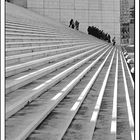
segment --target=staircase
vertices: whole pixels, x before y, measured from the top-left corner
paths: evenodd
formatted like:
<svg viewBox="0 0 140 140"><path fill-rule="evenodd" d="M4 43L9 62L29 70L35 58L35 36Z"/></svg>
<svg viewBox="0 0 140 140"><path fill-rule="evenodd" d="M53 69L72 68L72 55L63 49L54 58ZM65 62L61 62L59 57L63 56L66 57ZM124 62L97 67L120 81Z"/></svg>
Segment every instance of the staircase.
<svg viewBox="0 0 140 140"><path fill-rule="evenodd" d="M133 120L134 114L134 83L129 71L123 54L119 46L114 47L110 44L81 32L76 31L61 24L52 19L43 17L28 10L6 2L6 23L5 27L6 39L5 57L6 73L6 90L5 94L6 110L5 121L6 133L6 140L62 140L84 140L101 139L112 140L116 138L131 140L134 136L134 124ZM117 124L117 127L114 127L113 123Z"/></svg>

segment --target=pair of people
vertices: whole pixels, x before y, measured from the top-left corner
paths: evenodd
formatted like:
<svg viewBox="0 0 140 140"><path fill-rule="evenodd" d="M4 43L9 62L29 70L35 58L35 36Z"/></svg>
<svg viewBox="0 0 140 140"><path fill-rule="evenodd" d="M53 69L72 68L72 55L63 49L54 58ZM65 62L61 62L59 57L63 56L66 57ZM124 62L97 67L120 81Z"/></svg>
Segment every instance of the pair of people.
<svg viewBox="0 0 140 140"><path fill-rule="evenodd" d="M75 23L73 19L71 19L70 22L69 27L74 28L72 29L76 28L74 29L79 30L79 23L76 19Z"/></svg>

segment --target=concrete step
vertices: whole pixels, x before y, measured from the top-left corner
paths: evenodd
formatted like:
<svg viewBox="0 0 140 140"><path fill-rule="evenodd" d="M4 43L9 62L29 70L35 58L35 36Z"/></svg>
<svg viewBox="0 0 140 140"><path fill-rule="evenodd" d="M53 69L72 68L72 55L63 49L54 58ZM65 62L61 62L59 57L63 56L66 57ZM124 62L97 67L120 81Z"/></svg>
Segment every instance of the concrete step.
<svg viewBox="0 0 140 140"><path fill-rule="evenodd" d="M38 29L29 28L19 27L21 28L13 27L9 27L7 28L6 26L6 30L7 32L10 31L8 32L14 31L12 32L19 31L19 32L22 31L27 32L25 31L29 32L29 31L34 33L35 32L39 32L40 34L40 32L45 34L46 33L58 33L56 31L48 29L44 30Z"/></svg>
<svg viewBox="0 0 140 140"><path fill-rule="evenodd" d="M62 38L62 37L66 38L70 38L81 39L81 37L76 35L70 35L69 33L62 35L64 34L58 34L60 33L56 34L57 33L53 34L55 33L40 34L36 33L37 34L28 33L20 32L22 33L18 33L12 32L14 33L8 32L6 32L6 38L11 38L18 37L16 38L24 37L22 38L31 37L29 38L36 37L41 37L39 38L43 37L42 38L48 37L46 38ZM89 38L85 37L82 38L85 40L89 40ZM95 40L96 41L93 37L92 40L90 38L91 41Z"/></svg>
<svg viewBox="0 0 140 140"><path fill-rule="evenodd" d="M81 33L83 34L75 32L75 34L73 34L73 32L69 30L66 32L67 31L63 31L59 32L61 31L55 32L54 30L53 34L58 34L56 35L60 34L58 35L65 34L66 34L70 36L74 36L77 37L75 36L80 37L86 38L91 40L92 39L98 39L90 35L85 34ZM13 31L11 29L9 34L13 34L11 32ZM46 29L47 34L51 34L49 32L48 33ZM8 35L8 32L5 33ZM20 31L20 30L19 29L19 31ZM15 33L15 32L14 31L14 33ZM28 33L28 32L27 31L27 33ZM51 33L52 33L52 32L51 31ZM36 34L37 34L37 33L36 32ZM34 35L34 34L33 33L33 35ZM39 35L40 35L40 34L39 33ZM98 40L99 42L99 39Z"/></svg>
<svg viewBox="0 0 140 140"><path fill-rule="evenodd" d="M27 47L29 48L29 49L33 47L40 48L38 47L42 48L46 46L46 48L51 49L52 49L56 47L57 48L56 46L58 46L59 49L59 46L64 46L72 44L71 45L71 46L79 44L84 44L89 42L87 41L82 40L84 41L76 41L78 42L74 41L72 42L65 40L64 39L64 43L60 43L56 44L58 43L51 44L47 44L45 43L46 41L41 42L44 43L46 44L41 44L40 42L39 46L38 44L34 45L35 43L36 42L31 42L32 44L31 45L33 44L33 46L26 46L28 47L24 46L20 45L22 46L18 45L20 46L6 47L7 50L13 50L11 49L19 50L17 49L22 50L26 50ZM13 43L12 41L12 44L16 44L19 42L15 42ZM20 44L24 44L24 42L20 42ZM28 44L29 42L25 42L25 44ZM37 42L38 43L41 41ZM50 42L52 41L47 41ZM55 40L54 42L56 42ZM52 48L51 47L52 45Z"/></svg>
<svg viewBox="0 0 140 140"><path fill-rule="evenodd" d="M76 40L80 40L82 38L82 40L88 41L87 40L91 41L97 41L96 39L92 38L92 40L91 39L89 40L89 38L84 38L80 37L76 36L71 36L68 34L63 34L65 35L61 34L62 35L58 34L59 35L55 34L51 34L53 33L49 34L49 33L43 35L41 34L35 33L37 34L27 33L22 32L20 33L9 33L9 31L6 35L6 42L9 41L7 42L12 41L18 41L18 40L22 41L26 40L24 41L28 40L27 41L31 40L34 41L35 39L40 40L60 40L58 39L63 40L61 39L68 40L73 40L71 39Z"/></svg>
<svg viewBox="0 0 140 140"><path fill-rule="evenodd" d="M25 33L38 34L46 35L49 34L55 34L53 35L57 34L59 34L53 31L45 31L47 32L39 31L34 31L28 30L16 29L17 30L11 29L7 29L5 30L6 34L9 33Z"/></svg>
<svg viewBox="0 0 140 140"><path fill-rule="evenodd" d="M32 25L26 25L14 24L10 23L12 24L7 24L6 22L6 28L8 29L12 29L17 30L15 29L19 30L18 29L26 30L39 31L45 32L46 31L53 31L57 30L53 28L51 29L50 27L46 28L48 27L43 28L45 27L39 27Z"/></svg>
<svg viewBox="0 0 140 140"><path fill-rule="evenodd" d="M19 73L23 71L25 71L39 66L49 63L55 62L59 60L68 58L69 57L73 56L82 52L86 49L86 48L82 50L79 50L75 51L75 50L71 52L68 52L63 54L59 54L51 57L45 58L40 59L31 61L29 62L24 63L12 66L6 67L6 77ZM103 46L105 46L104 44Z"/></svg>
<svg viewBox="0 0 140 140"><path fill-rule="evenodd" d="M41 30L45 31L49 30L48 31L50 30L61 33L61 32L65 32L65 33L69 32L69 34L73 34L74 36L73 31L72 33L69 29L67 32L67 28L64 27L64 26L60 28L53 27L49 25L50 26L46 26L42 25L42 26L34 24L33 22L33 24L29 23L25 24L25 22L21 23L21 22L14 21L16 22L11 21L10 23L6 22L6 27L13 29L18 29L22 28L29 29L29 28L34 30L35 28L35 30L39 29L41 32ZM7 25L8 23L8 27Z"/></svg>
<svg viewBox="0 0 140 140"><path fill-rule="evenodd" d="M16 27L10 27L6 28L6 31L12 32L13 31L14 32L15 31L19 32L24 31L25 32L29 32L29 31L33 33L35 32L39 32L40 33L41 31L42 35L44 33L55 33L55 34L59 33L60 34L61 33L66 34L70 33L68 34L73 34L70 32L68 32L62 29L63 30L58 29L60 30L56 29L52 29L48 28L49 29L45 28L47 29L40 29L42 28L36 29L38 28L33 28L31 27L32 28L24 27L18 27L14 26ZM34 27L34 25L32 26Z"/></svg>
<svg viewBox="0 0 140 140"><path fill-rule="evenodd" d="M59 44L62 43L60 44L65 43L70 43L71 42L72 43L77 41L71 40L72 41L66 40L61 40L55 41L57 40L51 41L43 41L39 40L41 41L37 41L23 42L6 42L6 46L7 48L18 47L25 47L37 45L39 46L44 45L49 45L53 44L51 45L55 44Z"/></svg>
<svg viewBox="0 0 140 140"><path fill-rule="evenodd" d="M82 58L81 60L80 58L78 62L73 64L74 61L72 61L70 65L72 64L72 66L71 67L67 67L67 65L64 66L66 67L62 67L63 71L60 72L62 73L58 73L53 77L52 78L50 76L48 80L50 81L48 82L44 82L46 83L44 84L38 84L40 83L36 84L35 83L35 88L32 89L35 89L31 91L33 92L37 95L39 91L45 88L46 90L46 88L50 88L52 86L57 82L59 81L57 80L62 80L62 78L66 77L68 75L76 69L85 63L90 59L94 57L96 57L97 59L97 57L101 58L105 52L107 52L107 50L109 50L109 48L104 51L105 49L103 49L99 50L94 53L90 53L90 54L87 58L87 56ZM46 74L47 78L49 75L49 73L51 74L53 72L50 72L48 73L47 73L42 77L43 79ZM22 96L26 97L26 102L27 104L27 96L23 95L27 93L27 90L26 93L21 94L21 96ZM99 59L98 59L93 63L98 62ZM19 106L18 104L18 109L20 105L21 107L21 101ZM48 86L46 85L45 87L45 84L46 84L50 84ZM12 96L12 94L11 92L9 95L9 97L11 93ZM60 68L61 69L60 67L58 70L58 72ZM51 81L50 78L52 79ZM24 101L25 103L25 98ZM42 79L41 82L42 83ZM30 87L29 89L31 89ZM17 103L16 101L15 103ZM54 72L55 74L55 71ZM54 78L55 77L57 78ZM31 95L30 96L31 98ZM29 99L29 96L28 97ZM22 105L23 107L23 104Z"/></svg>
<svg viewBox="0 0 140 140"><path fill-rule="evenodd" d="M107 51L106 49L102 55L98 56L98 58L94 61L90 61L93 63L91 63L87 66L86 64L86 67L81 71L79 71L78 75L72 80L71 80L70 84L69 84L65 87L60 87L59 91L58 92L60 91L61 93L63 90L63 93L61 97L57 100L51 101L51 100L50 96L47 101L46 99L46 104L43 103L45 106L40 108L41 109L40 111L42 110L42 114L41 111L39 116L38 114L34 119L34 123L29 123L26 125L22 125L23 127L20 129L16 129L20 127L17 126L21 126L21 124L20 122L19 125L16 125L17 123L16 124L17 120L19 122L20 117L19 119L18 114L18 113L14 116L17 116L13 122L15 123L16 126L17 127L13 127L14 129L15 135L17 135L13 137L13 136L14 135L10 133L12 136L11 138L13 139L15 137L20 139L23 131L27 129L28 129L28 135L39 125L42 120L44 120L45 117L49 115L49 114L58 104L74 87L86 74L103 56ZM29 119L32 115L32 113L29 114L31 115L24 117L25 120L25 118L29 120L31 119ZM8 125L9 120L12 123L9 118L7 122L7 127ZM98 75L100 71L98 71L98 74L95 76L99 76ZM44 111L44 107L46 108L46 111ZM15 130L19 130L18 133ZM47 109L46 107L46 105L48 105ZM24 137L25 139L25 134L22 138ZM91 56L90 60L92 58ZM37 113L39 111L38 109ZM10 129L9 126L8 128ZM39 96L41 96L40 94ZM20 112L19 113L20 115ZM24 123L24 120L23 121Z"/></svg>
<svg viewBox="0 0 140 140"><path fill-rule="evenodd" d="M23 16L23 15L19 17L20 16L13 17L15 16L10 16L12 15L8 13L6 19L6 23L11 24L21 25L26 26L35 26L37 28L42 27L46 28L49 27L50 29L57 28L61 27L62 29L63 25L51 19L52 20L50 24L49 22L50 20L48 17L47 22L44 18L44 16L43 18L42 16L40 20L40 18L40 15L36 18L33 19L32 17L30 18L26 17L28 16L24 17ZM39 20L35 20L38 18Z"/></svg>
<svg viewBox="0 0 140 140"><path fill-rule="evenodd" d="M18 24L22 24L20 23L24 24L27 23L25 24L29 24L33 26L35 25L40 26L44 26L42 27L48 26L49 28L53 27L54 28L60 29L59 31L63 30L64 31L68 32L74 35L76 34L76 35L90 38L90 39L94 38L93 36L89 36L89 34L87 37L87 34L80 32L75 31L71 29L66 26L63 25L63 26L56 22L55 26L54 24L55 23L51 21L51 23L48 19L46 22L46 20L42 18L40 23L40 21L35 21L36 18L35 17L33 21L32 18L27 18L27 20L24 16L24 18L18 17L12 17L9 15L11 14L7 15L6 22L7 22L11 21L9 22L13 23L15 19L15 23ZM61 28L58 28L59 27Z"/></svg>
<svg viewBox="0 0 140 140"><path fill-rule="evenodd" d="M69 30L66 32L66 28L65 30L63 29L62 29L58 31L60 35L61 32L61 34L65 32L66 33L70 32L69 33L69 35L72 35L77 36L77 31L76 33L75 31L76 34L72 34L74 33ZM93 39L94 38L88 35L87 37L87 34L84 34L79 32L78 35L79 37L79 35L83 36L83 39L85 37L89 39ZM34 24L30 26L31 28L34 27ZM48 29L43 29L43 31L46 30ZM58 28L56 31L57 33ZM20 26L23 27L25 26ZM17 23L16 25L18 25ZM20 28L19 27L19 29L20 29Z"/></svg>
<svg viewBox="0 0 140 140"><path fill-rule="evenodd" d="M90 44L90 47L86 47L89 45L87 44L88 45L84 44L82 45L80 45L77 49L77 46L72 47L68 47L66 46L65 48L57 49L59 48L55 49L48 50L42 51L32 52L30 53L20 54L9 56L6 57L6 66L9 66L18 64L34 60L47 57L52 56L59 54L65 53L66 52L70 52L76 50L74 51L78 50L79 51L83 49L83 47L85 51L92 48ZM93 45L95 45L94 43Z"/></svg>
<svg viewBox="0 0 140 140"><path fill-rule="evenodd" d="M6 35L7 39L9 37L40 37L53 38L53 37L56 38L56 37L60 37L60 34L59 36L56 34L44 34L44 35L36 33L37 34L25 33L17 33L13 32L15 33L7 32L6 31Z"/></svg>
<svg viewBox="0 0 140 140"><path fill-rule="evenodd" d="M50 41L57 40L67 40L72 41L70 40L79 41L80 40L81 41L80 37L79 39L77 38L72 38L68 37L70 38L62 37L50 37L52 38L48 37L50 38L44 37L29 37L25 36L27 37L6 37L6 42L25 42L23 41L27 42L30 41L28 42L33 41L47 41L52 40Z"/></svg>
<svg viewBox="0 0 140 140"><path fill-rule="evenodd" d="M64 25L63 27L60 27L62 28L58 30L59 29L55 27L52 28L55 29L53 28L57 29L57 30L62 32L62 31L65 32L69 32L69 34L81 36L91 39L95 38L94 37L89 35L87 36L88 35L82 32L78 32L74 30L72 30L66 26L65 27L64 29ZM30 25L30 27L33 27L38 28L39 27L40 28L40 24L37 26L35 26L34 22L32 25L29 21L28 24L23 23L25 22L25 20L22 24L21 21L17 21L19 22L15 21L17 22L13 23L13 19L11 23L10 21L10 24L13 24L17 26L21 26L24 27L25 25L25 27ZM41 26L41 28L44 27L42 28L46 27L44 26L45 25ZM49 25L49 28L53 27ZM76 34L73 34L74 33Z"/></svg>
<svg viewBox="0 0 140 140"><path fill-rule="evenodd" d="M39 134L36 138L41 138L43 133L41 133L45 130L47 131L45 135L49 133L50 131L50 139L55 139L55 138L57 134L58 139L68 139L74 135L70 133L76 128L73 126L80 126L80 130L79 127L76 129L76 133L74 133L75 138L80 138L78 139L84 140L99 139L97 138L108 140L108 139L113 140L108 136L112 135L110 133L110 127L112 119L112 99L113 99L112 95L114 87L112 86L114 81L113 77L115 74L115 67L116 51L112 51L107 59L103 61L104 63L101 64L98 68L100 71L98 76L96 78L96 70L88 74L87 75L76 87L72 89L72 90L67 97L67 98L63 99L61 103L50 113L50 118L49 120L49 115L43 122L40 126L44 125L44 129L40 129L41 127L35 129L32 134L29 138L29 139L34 137L33 133L39 131L38 135ZM59 120L61 120L60 118L61 112L65 114L61 118L64 119L64 124L65 124L60 131L56 129L60 126ZM48 129L52 124L56 124L54 128L55 129L51 128L48 130ZM56 130L56 134L52 135L51 130ZM102 64L104 64L103 68L101 69L100 69ZM76 106L76 104L78 101L80 105ZM69 97L69 103L66 99ZM94 137L97 133L98 137ZM50 122L46 125L47 123L45 122ZM103 122L100 120L104 120ZM56 122L57 119L57 124ZM98 128L100 129L95 129Z"/></svg>
<svg viewBox="0 0 140 140"><path fill-rule="evenodd" d="M43 26L42 24L38 24L37 22L32 23L34 22L31 20L30 19L31 22L28 21L28 23L26 20L22 20L22 21L17 20L17 17L15 21L15 19L10 20L6 20L6 27L18 27L16 28L20 27L18 28L22 27L36 29L44 29L42 30L51 29L53 30L54 28L56 30L57 29L58 31L58 28L53 26L53 27L50 25L47 24L47 22L45 27L43 23Z"/></svg>
<svg viewBox="0 0 140 140"><path fill-rule="evenodd" d="M16 26L18 25L14 26L13 25L11 26L12 25L8 26L10 25L6 26L6 29L9 31L17 30L18 31L30 31L41 32L45 33L52 32L60 34L60 33L63 34L61 33L65 34L63 33L69 33L67 32L65 30L63 31L64 30L60 31L62 32L58 31L58 29L43 28L37 28L33 26L34 25L27 27L29 26L18 26L20 25ZM69 35L72 34L73 35L70 31L69 34Z"/></svg>
<svg viewBox="0 0 140 140"><path fill-rule="evenodd" d="M44 68L29 74L25 76L23 76L19 78L16 79L18 80L13 81L13 79L9 81L6 82L6 94L11 92L25 85L26 85L31 82L45 75L46 75L46 73L53 71L59 68L60 67L65 66L66 64L71 62L71 61L73 62L74 60L80 58L78 57L82 57L82 56L95 51L96 50L101 48L101 47L99 48L95 48L91 50L86 51L86 52L75 56L71 58L69 58L61 62L61 61L53 65L48 68L49 67ZM104 47L103 49L105 49Z"/></svg>
<svg viewBox="0 0 140 140"><path fill-rule="evenodd" d="M65 30L63 31L59 32L61 31L56 32L54 31L53 35L54 33L57 34L61 35L59 34L63 35L62 34L71 36L71 35L76 37L80 37L80 36L83 37L84 40L84 38L92 40L93 39L97 39L95 38L92 36L92 37L88 35L87 37L87 34L82 34L84 33L80 34L82 33L78 34L76 33L78 32L74 32L77 34L73 34L73 32L70 32L70 30L66 32ZM12 32L11 34L11 30L10 32L6 32L7 37L8 36L11 36ZM52 31L51 33L47 32L47 34L52 34ZM29 33L28 31L27 33ZM33 35L35 35L34 33ZM23 31L23 30L22 29L22 31ZM19 32L19 31L18 30L18 32ZM65 32L64 33L64 31L65 31ZM14 33L15 33L15 32L14 31ZM33 33L33 32L32 31L32 33ZM19 34L20 36L20 33ZM26 34L26 33L25 32L25 34ZM45 34L44 33L44 35L45 35ZM78 35L78 36L77 36L77 35Z"/></svg>
<svg viewBox="0 0 140 140"><path fill-rule="evenodd" d="M6 48L6 56L16 55L21 54L35 52L39 51L37 52L42 51L49 50L58 49L62 48L75 46L80 45L88 44L88 42L84 42L80 41L82 42L72 43L65 43L59 44L49 45L35 46L22 47L18 47Z"/></svg>
<svg viewBox="0 0 140 140"><path fill-rule="evenodd" d="M76 134L80 131L84 129L81 128L86 127L81 123L83 122L84 124L88 123L90 127L87 127L84 132L80 132L83 133L77 137L75 137L84 140L90 140L92 136L93 133L90 133L90 131L93 132L91 128L93 127L93 125L90 121L91 115L95 105L95 101L99 93L98 91L101 89L102 86L100 88L96 88L96 89L95 93L93 89L91 92L91 88L93 88L95 84L100 78L101 84L102 85L103 84L103 80L105 79L108 69L110 62L114 57L113 53L115 52L113 50L106 60L106 57L103 57L100 63L95 64L97 68L91 68L89 72L80 80L76 86L72 88L72 89L63 100L61 100L59 104L51 111L47 117L47 118L42 121L41 126L45 126L46 127L42 127L42 132L40 128L40 126L33 131L34 133L35 131L36 134L37 130L39 135L36 135L36 138L40 138L41 140L41 136L45 139L65 139L64 135L69 132L69 127L70 129L74 128L73 129L76 127L72 127L70 126L74 124L75 120L79 120L80 127L77 128L78 129L74 135L78 135ZM29 136L29 139L34 137L34 135L32 132L32 136ZM55 99L60 100L58 99L54 97L52 99L55 103ZM44 129L46 132L44 131L45 135L43 136L42 134ZM87 132L85 138L84 135L85 131ZM52 132L56 132L55 133L52 136ZM58 87L53 89L58 90ZM83 112L85 112L86 110L85 117ZM59 131L58 127L62 129ZM47 134L50 136L45 136ZM53 116L57 116L58 117L53 117ZM51 127L51 126L55 126L56 127ZM84 106L82 109L80 108ZM49 122L48 124L45 122ZM92 97L94 95L93 99ZM91 97L92 98L92 102L91 99ZM51 132L52 131L49 130L54 130Z"/></svg>

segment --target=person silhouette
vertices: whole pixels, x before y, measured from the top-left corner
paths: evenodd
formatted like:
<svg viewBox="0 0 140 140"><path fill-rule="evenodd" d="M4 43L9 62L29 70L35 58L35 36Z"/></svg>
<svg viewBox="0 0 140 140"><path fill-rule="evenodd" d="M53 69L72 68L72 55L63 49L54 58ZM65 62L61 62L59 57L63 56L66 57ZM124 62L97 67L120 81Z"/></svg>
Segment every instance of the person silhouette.
<svg viewBox="0 0 140 140"><path fill-rule="evenodd" d="M72 18L70 21L69 27L71 27L72 29L74 22Z"/></svg>
<svg viewBox="0 0 140 140"><path fill-rule="evenodd" d="M108 35L108 43L112 42L111 41L110 42L111 38L109 34Z"/></svg>
<svg viewBox="0 0 140 140"><path fill-rule="evenodd" d="M79 23L76 19L75 24L76 31L77 30L79 30Z"/></svg>
<svg viewBox="0 0 140 140"><path fill-rule="evenodd" d="M112 39L113 45L114 47L116 43L115 37Z"/></svg>

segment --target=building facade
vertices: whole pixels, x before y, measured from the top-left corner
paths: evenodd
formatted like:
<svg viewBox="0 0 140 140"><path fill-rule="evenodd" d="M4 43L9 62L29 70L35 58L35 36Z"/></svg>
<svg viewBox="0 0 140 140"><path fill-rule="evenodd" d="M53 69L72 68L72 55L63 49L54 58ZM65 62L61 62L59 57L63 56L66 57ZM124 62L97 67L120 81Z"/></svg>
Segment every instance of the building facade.
<svg viewBox="0 0 140 140"><path fill-rule="evenodd" d="M42 15L51 17L67 25L69 24L70 19L78 20L80 23L80 25L79 29L84 32L88 32L87 31L88 26L95 26L104 31L105 32L110 34L112 38L115 36L118 44L119 42L120 44L120 0L27 0L27 8L31 9L31 10L36 12Z"/></svg>
<svg viewBox="0 0 140 140"><path fill-rule="evenodd" d="M128 44L129 42L130 36L130 32L129 28L130 24L129 26L130 20L129 4L128 0L121 0L121 5L120 14L121 12L120 17L121 31L121 44Z"/></svg>
<svg viewBox="0 0 140 140"><path fill-rule="evenodd" d="M130 26L129 24L130 32L130 44L134 44L135 38L134 40L135 28L135 7L133 6L131 7L130 8Z"/></svg>

